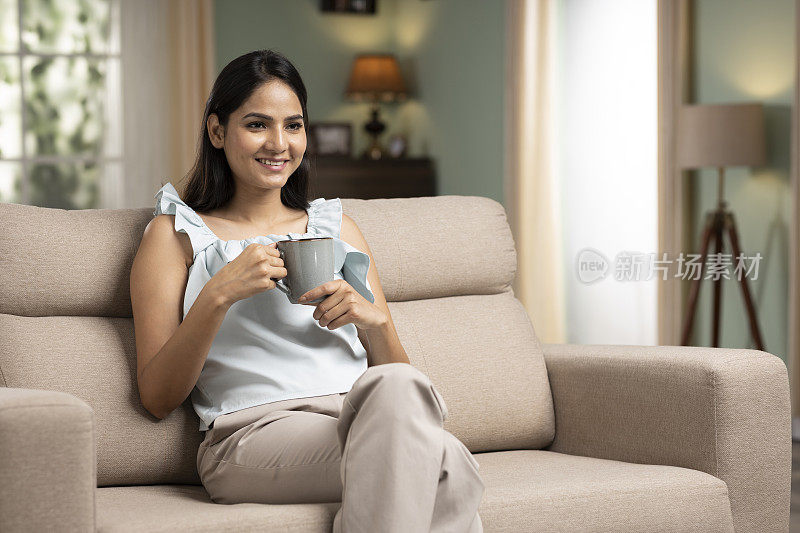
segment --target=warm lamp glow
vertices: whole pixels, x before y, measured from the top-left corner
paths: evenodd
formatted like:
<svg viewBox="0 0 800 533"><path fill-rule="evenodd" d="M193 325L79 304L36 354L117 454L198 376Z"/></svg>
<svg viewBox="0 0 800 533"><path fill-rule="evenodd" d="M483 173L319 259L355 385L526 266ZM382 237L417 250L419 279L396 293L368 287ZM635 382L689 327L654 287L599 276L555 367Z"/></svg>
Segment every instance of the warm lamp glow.
<svg viewBox="0 0 800 533"><path fill-rule="evenodd" d="M765 100L778 97L787 93L791 89L792 81L791 70L787 68L786 72L778 70L768 70L763 66L747 72L735 72L729 73L730 83L744 94L750 97ZM759 71L764 71L763 74Z"/></svg>
<svg viewBox="0 0 800 533"><path fill-rule="evenodd" d="M397 60L393 55L387 54L358 55L353 64L348 86L345 92L346 97L356 100L383 101L387 102L405 99L407 91Z"/></svg>

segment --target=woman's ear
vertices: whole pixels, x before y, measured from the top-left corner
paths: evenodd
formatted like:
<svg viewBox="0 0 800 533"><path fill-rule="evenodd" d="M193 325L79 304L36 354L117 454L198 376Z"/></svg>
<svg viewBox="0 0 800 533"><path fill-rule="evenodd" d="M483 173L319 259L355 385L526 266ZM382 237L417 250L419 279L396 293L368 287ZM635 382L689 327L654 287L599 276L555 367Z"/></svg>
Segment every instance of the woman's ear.
<svg viewBox="0 0 800 533"><path fill-rule="evenodd" d="M214 113L209 115L206 127L211 142L214 147L218 149L224 147L224 127L219 123L218 116Z"/></svg>

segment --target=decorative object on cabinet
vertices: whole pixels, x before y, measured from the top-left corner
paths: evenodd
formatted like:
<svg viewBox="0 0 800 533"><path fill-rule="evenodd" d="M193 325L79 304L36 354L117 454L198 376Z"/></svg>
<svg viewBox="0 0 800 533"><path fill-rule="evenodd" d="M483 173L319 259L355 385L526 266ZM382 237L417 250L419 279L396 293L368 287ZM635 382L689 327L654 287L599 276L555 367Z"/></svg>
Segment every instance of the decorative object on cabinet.
<svg viewBox="0 0 800 533"><path fill-rule="evenodd" d="M386 126L379 118L379 103L401 101L407 97L408 92L395 56L391 54L364 54L356 57L353 64L349 81L345 94L346 98L356 101L368 101L372 103L371 110L371 120L365 124L364 128L372 138L371 143L361 157L372 159L379 159L387 155L379 140L380 134L385 130Z"/></svg>
<svg viewBox="0 0 800 533"><path fill-rule="evenodd" d="M405 157L406 154L408 141L405 135L396 134L389 138L387 150L390 156L394 158L400 158Z"/></svg>
<svg viewBox="0 0 800 533"><path fill-rule="evenodd" d="M352 150L352 127L350 123L342 122L319 122L309 124L308 135L307 151L309 155L332 156L341 156L350 157Z"/></svg>

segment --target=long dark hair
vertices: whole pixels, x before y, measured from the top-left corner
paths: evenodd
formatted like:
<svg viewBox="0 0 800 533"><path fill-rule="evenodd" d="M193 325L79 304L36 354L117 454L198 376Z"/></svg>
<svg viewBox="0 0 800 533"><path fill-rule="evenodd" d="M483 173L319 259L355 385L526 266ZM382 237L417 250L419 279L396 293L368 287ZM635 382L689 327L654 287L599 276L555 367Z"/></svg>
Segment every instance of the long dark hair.
<svg viewBox="0 0 800 533"><path fill-rule="evenodd" d="M194 166L183 179L186 183L183 193L183 201L196 211L207 212L228 203L233 198L235 183L223 149L213 147L207 132L207 122L210 114L215 113L223 126L227 126L230 114L241 106L260 85L275 79L285 82L294 92L300 101L305 127L308 123L306 88L298 71L286 57L274 50L258 50L240 56L228 63L222 70L216 79L205 107ZM282 204L290 208L305 209L309 207L307 198L309 183L310 163L305 153L302 161L282 188L280 196Z"/></svg>

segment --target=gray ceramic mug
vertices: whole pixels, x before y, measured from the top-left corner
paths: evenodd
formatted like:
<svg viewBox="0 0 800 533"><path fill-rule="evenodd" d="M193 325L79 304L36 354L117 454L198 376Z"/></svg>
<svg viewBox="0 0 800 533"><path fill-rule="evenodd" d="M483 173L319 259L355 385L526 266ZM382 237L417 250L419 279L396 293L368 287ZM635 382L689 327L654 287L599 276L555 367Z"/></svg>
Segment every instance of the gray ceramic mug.
<svg viewBox="0 0 800 533"><path fill-rule="evenodd" d="M277 248L287 270L287 276L276 281L276 287L286 294L290 302L294 304L298 303L297 299L308 291L334 279L334 245L332 237L316 237L301 239L283 240L277 242ZM324 296L305 303L318 303L328 296Z"/></svg>

